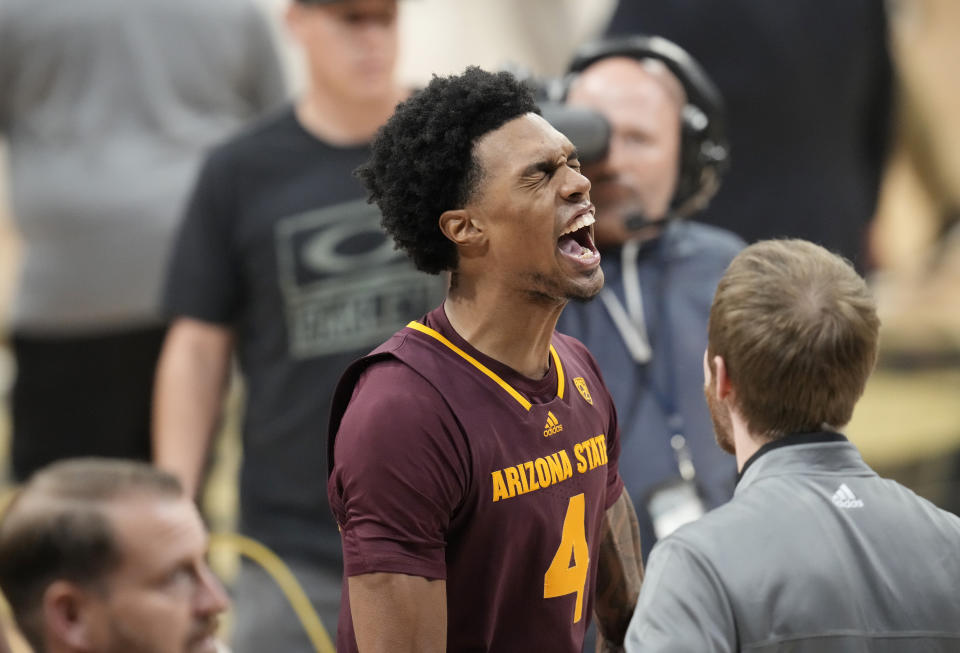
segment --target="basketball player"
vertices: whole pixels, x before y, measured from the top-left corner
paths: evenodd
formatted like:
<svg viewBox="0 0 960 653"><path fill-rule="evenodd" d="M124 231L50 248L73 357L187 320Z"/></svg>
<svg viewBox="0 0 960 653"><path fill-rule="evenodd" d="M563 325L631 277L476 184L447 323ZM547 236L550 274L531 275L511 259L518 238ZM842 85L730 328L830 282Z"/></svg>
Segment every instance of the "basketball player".
<svg viewBox="0 0 960 653"><path fill-rule="evenodd" d="M339 651L579 651L593 610L609 651L620 648L642 576L636 515L618 473L619 431L614 407L592 357L580 343L553 330L568 300L588 300L599 292L604 280L593 238L594 207L572 143L542 118L528 91L510 75L468 68L461 76L434 79L426 89L401 105L373 143L371 160L359 170L382 214L384 227L423 272L451 272L446 302L348 369L335 396L331 422L329 499L342 532L346 576L338 637Z"/></svg>

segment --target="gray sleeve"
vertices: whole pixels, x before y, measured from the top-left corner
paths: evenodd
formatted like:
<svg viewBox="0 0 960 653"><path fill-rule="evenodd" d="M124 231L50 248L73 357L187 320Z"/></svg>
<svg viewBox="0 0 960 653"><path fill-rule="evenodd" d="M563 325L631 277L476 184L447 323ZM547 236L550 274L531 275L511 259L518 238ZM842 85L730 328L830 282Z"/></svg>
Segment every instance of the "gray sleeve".
<svg viewBox="0 0 960 653"><path fill-rule="evenodd" d="M628 629L625 644L626 653L732 653L738 650L735 625L731 608L721 583L711 565L685 543L674 537L669 537L657 544L652 551L636 608Z"/></svg>
<svg viewBox="0 0 960 653"><path fill-rule="evenodd" d="M269 20L263 9L250 3L248 10L246 47L247 51L249 77L247 81L247 92L249 101L256 115L260 115L285 103L288 98L288 90L285 73L277 40Z"/></svg>

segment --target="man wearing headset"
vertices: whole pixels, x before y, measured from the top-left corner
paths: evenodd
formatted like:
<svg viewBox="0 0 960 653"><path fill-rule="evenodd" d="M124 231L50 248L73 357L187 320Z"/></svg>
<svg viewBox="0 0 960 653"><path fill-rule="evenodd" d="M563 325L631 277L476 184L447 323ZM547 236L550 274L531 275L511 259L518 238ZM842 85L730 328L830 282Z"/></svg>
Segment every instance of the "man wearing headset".
<svg viewBox="0 0 960 653"><path fill-rule="evenodd" d="M605 158L584 167L597 209L596 238L607 283L596 301L566 307L557 329L583 341L597 358L621 416L622 448L621 473L639 515L644 557L657 539L730 498L734 486L735 466L715 447L709 414L701 392L702 359L708 314L718 279L744 243L732 233L685 219L704 207L716 189L728 160L720 96L696 62L674 44L658 37L634 37L586 45L572 63L566 104L596 111L610 124L609 144Z"/></svg>

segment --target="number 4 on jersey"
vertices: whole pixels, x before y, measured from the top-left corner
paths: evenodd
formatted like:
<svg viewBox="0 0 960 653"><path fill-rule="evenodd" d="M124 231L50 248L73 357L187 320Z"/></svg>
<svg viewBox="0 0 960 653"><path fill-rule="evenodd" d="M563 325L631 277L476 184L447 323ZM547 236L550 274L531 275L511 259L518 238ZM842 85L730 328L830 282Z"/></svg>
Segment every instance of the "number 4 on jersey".
<svg viewBox="0 0 960 653"><path fill-rule="evenodd" d="M560 545L544 577L544 598L552 598L577 593L573 623L579 622L582 616L583 598L587 579L589 563L589 554L585 531L585 499L583 493L570 497L563 525Z"/></svg>

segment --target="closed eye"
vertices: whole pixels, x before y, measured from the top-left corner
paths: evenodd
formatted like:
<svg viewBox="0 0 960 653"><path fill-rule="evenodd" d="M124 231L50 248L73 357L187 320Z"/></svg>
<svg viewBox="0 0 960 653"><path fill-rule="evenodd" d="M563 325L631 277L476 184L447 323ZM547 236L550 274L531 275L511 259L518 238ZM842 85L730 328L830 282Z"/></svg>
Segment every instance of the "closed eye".
<svg viewBox="0 0 960 653"><path fill-rule="evenodd" d="M558 169L564 164L580 173L580 164L576 150L573 150L566 158L566 160L542 160L529 165L521 174L521 178L525 185L537 183L551 179Z"/></svg>
<svg viewBox="0 0 960 653"><path fill-rule="evenodd" d="M524 187L534 187L548 182L553 176L558 167L554 164L540 163L527 168L521 176L520 185Z"/></svg>
<svg viewBox="0 0 960 653"><path fill-rule="evenodd" d="M525 178L535 178L550 177L558 167L556 163L548 161L542 161L529 165L521 175Z"/></svg>

